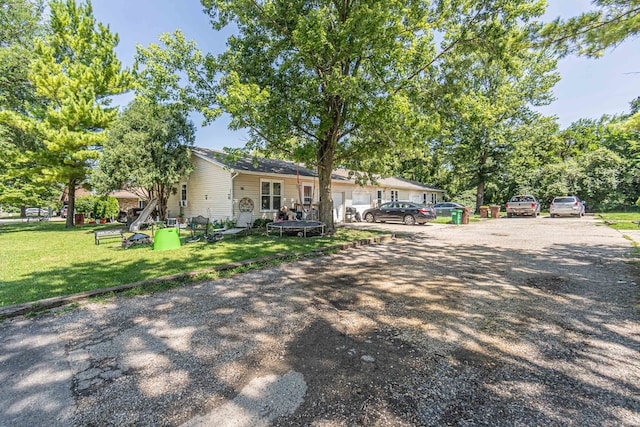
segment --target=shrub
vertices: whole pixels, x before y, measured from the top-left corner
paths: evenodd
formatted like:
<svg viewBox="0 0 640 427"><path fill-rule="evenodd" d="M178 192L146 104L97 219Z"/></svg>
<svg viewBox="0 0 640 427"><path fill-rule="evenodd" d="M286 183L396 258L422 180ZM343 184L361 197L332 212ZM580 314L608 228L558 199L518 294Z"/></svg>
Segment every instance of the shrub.
<svg viewBox="0 0 640 427"><path fill-rule="evenodd" d="M92 195L88 195L86 196L82 196L77 198L75 202L75 213L87 215L93 212L95 205L96 201L96 197Z"/></svg>
<svg viewBox="0 0 640 427"><path fill-rule="evenodd" d="M116 198L111 196L101 196L95 198L95 203L92 211L93 213L93 217L97 219L101 219L116 218L120 211L118 202Z"/></svg>
<svg viewBox="0 0 640 427"><path fill-rule="evenodd" d="M273 220L271 219L263 218L259 218L254 221L253 226L255 228L262 228L266 227L267 224L273 222Z"/></svg>

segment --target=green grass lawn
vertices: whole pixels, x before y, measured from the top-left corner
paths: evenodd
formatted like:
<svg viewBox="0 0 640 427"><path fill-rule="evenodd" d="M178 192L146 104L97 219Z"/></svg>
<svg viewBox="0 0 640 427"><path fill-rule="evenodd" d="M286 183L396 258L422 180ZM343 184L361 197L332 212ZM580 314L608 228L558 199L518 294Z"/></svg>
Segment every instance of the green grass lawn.
<svg viewBox="0 0 640 427"><path fill-rule="evenodd" d="M596 214L596 217L605 221L607 225L615 229L620 230L639 230L638 224L631 222L634 221L640 221L640 212L610 212L608 213L600 213Z"/></svg>
<svg viewBox="0 0 640 427"><path fill-rule="evenodd" d="M625 221L640 220L640 212L611 212L607 213L599 213L595 215L604 220L617 221L615 220Z"/></svg>
<svg viewBox="0 0 640 427"><path fill-rule="evenodd" d="M341 229L332 237L312 238L284 237L268 237L263 234L255 234L244 237L228 239L212 244L202 242L184 243L190 233L182 231L183 246L176 250L154 251L150 245L141 245L123 249L118 239L109 239L95 246L93 231L115 227L87 225L73 229L65 229L63 222L21 222L0 225L0 306L10 305L101 288L115 286L172 274L206 269L232 262L255 258L279 253L308 252L320 248L373 236L375 232Z"/></svg>

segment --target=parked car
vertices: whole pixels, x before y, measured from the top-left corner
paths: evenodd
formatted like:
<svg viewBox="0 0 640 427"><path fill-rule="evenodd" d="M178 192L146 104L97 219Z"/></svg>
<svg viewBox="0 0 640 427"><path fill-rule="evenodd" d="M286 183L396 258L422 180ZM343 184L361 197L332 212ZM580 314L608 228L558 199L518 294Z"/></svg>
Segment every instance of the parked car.
<svg viewBox="0 0 640 427"><path fill-rule="evenodd" d="M560 196L554 198L550 205L550 215L552 218L564 215L583 217L586 209L584 202L580 200L577 196Z"/></svg>
<svg viewBox="0 0 640 427"><path fill-rule="evenodd" d="M60 212L60 216L61 218L65 218L67 217L68 207L67 205L64 205Z"/></svg>
<svg viewBox="0 0 640 427"><path fill-rule="evenodd" d="M376 222L397 221L402 222L408 225L412 225L418 223L423 224L436 218L436 213L435 208L421 204L412 202L397 201L385 203L379 207L365 210L363 214L364 220L370 223Z"/></svg>
<svg viewBox="0 0 640 427"><path fill-rule="evenodd" d="M33 207L29 208L25 208L25 215L28 217L36 216L37 217L43 217L48 215L49 211L47 208L44 208Z"/></svg>
<svg viewBox="0 0 640 427"><path fill-rule="evenodd" d="M463 205L453 202L441 202L434 205L435 210L437 216L446 216L450 217L453 209L463 209L464 207Z"/></svg>
<svg viewBox="0 0 640 427"><path fill-rule="evenodd" d="M531 216L535 218L540 212L540 203L534 196L530 195L518 195L511 198L511 199L505 206L507 214L507 217L522 215L527 215Z"/></svg>

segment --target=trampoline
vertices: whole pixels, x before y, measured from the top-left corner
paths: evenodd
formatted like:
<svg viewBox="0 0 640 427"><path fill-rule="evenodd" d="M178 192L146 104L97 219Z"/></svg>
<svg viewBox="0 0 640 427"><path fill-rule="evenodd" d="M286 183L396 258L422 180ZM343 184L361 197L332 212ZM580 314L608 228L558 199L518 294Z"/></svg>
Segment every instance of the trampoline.
<svg viewBox="0 0 640 427"><path fill-rule="evenodd" d="M324 222L303 220L295 221L297 220L286 220L279 222L275 222L267 224L267 234L269 235L272 231L279 233L280 238L284 234L290 235L293 234L302 237L307 237L308 234L324 234L325 230L325 226Z"/></svg>

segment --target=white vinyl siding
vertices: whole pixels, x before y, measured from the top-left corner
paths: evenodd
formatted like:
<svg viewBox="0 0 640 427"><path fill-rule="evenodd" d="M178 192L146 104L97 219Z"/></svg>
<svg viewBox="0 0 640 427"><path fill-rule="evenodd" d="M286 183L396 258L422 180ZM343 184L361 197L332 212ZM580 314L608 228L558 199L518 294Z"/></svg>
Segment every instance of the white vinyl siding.
<svg viewBox="0 0 640 427"><path fill-rule="evenodd" d="M371 202L371 196L369 193L363 192L356 192L356 190L355 189L352 195L352 205L355 206L370 206Z"/></svg>
<svg viewBox="0 0 640 427"><path fill-rule="evenodd" d="M187 206L182 208L184 218L191 218L199 215L216 219L224 219L229 218L231 206L230 194L231 190L231 173L220 166L197 157L193 156L195 170L186 181L182 181L176 185L177 193L170 196L167 203L168 217L174 218L178 216L180 212L179 202L182 198L182 185L186 183L186 194Z"/></svg>

